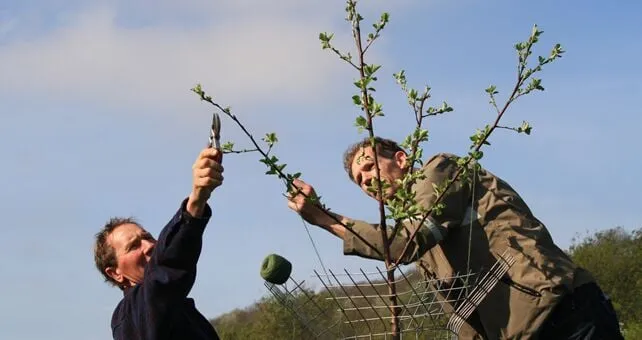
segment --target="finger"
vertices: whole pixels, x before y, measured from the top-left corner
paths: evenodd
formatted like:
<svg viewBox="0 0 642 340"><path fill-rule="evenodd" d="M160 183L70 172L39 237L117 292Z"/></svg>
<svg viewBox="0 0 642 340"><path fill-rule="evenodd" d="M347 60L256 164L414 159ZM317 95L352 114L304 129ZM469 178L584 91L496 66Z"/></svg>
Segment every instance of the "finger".
<svg viewBox="0 0 642 340"><path fill-rule="evenodd" d="M197 158L198 159L208 158L210 154L211 156L213 152L214 151L211 151L216 149L209 147L202 149Z"/></svg>
<svg viewBox="0 0 642 340"><path fill-rule="evenodd" d="M195 186L199 187L210 188L215 188L223 184L223 180L216 179L209 177L202 177L194 180L194 182Z"/></svg>
<svg viewBox="0 0 642 340"><path fill-rule="evenodd" d="M210 159L220 163L222 162L223 153L222 151L215 148L210 147L203 149L199 154L198 159L197 157L197 162L202 159Z"/></svg>
<svg viewBox="0 0 642 340"><path fill-rule="evenodd" d="M297 196L301 194L301 193L300 189L296 188L297 187L292 187L291 190L288 191L288 199L293 199Z"/></svg>
<svg viewBox="0 0 642 340"><path fill-rule="evenodd" d="M219 160L220 160L222 156L222 152L219 150L215 148L207 148L200 154L202 155L198 158L206 158L218 161Z"/></svg>
<svg viewBox="0 0 642 340"><path fill-rule="evenodd" d="M303 193L309 192L311 191L311 187L309 185L304 182L297 179L294 179L292 183L291 192L298 192L296 193L305 192Z"/></svg>
<svg viewBox="0 0 642 340"><path fill-rule="evenodd" d="M205 178L207 177L219 180L223 180L223 176L221 172L211 168L205 168L201 169L196 169L194 173L196 177L201 178Z"/></svg>
<svg viewBox="0 0 642 340"><path fill-rule="evenodd" d="M300 209L301 205L295 202L289 201L288 203L288 207L293 210L297 212L300 212Z"/></svg>
<svg viewBox="0 0 642 340"><path fill-rule="evenodd" d="M302 206L305 202L305 200L303 196L297 195L298 196L290 197L288 199L288 204L296 204L300 206Z"/></svg>
<svg viewBox="0 0 642 340"><path fill-rule="evenodd" d="M299 179L294 179L292 183L293 183L293 187L296 188L301 189L305 188L310 187L307 183Z"/></svg>
<svg viewBox="0 0 642 340"><path fill-rule="evenodd" d="M204 159L200 159L194 164L193 169L199 169L210 168L215 170L219 172L223 172L224 170L223 166L221 164L216 161L209 158L202 158Z"/></svg>
<svg viewBox="0 0 642 340"><path fill-rule="evenodd" d="M215 161L208 158L199 158L193 165L193 169L198 169L210 167L215 163Z"/></svg>
<svg viewBox="0 0 642 340"><path fill-rule="evenodd" d="M301 186L301 181L297 179L293 179L290 186L289 187L289 192L296 192Z"/></svg>

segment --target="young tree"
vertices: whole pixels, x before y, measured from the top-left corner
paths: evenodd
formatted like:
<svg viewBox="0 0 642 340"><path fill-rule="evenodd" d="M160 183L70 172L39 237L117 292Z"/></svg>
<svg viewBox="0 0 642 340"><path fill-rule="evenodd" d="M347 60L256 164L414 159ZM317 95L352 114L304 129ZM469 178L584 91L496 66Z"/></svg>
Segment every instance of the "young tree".
<svg viewBox="0 0 642 340"><path fill-rule="evenodd" d="M489 102L495 114L491 122L470 136L471 143L466 155L457 160L458 169L454 177L435 187L437 201L430 207L424 207L416 203L412 185L423 177L421 172L409 172L400 180L400 190L391 198L379 203L380 232L384 251L383 256L387 274L391 323L391 333L396 340L399 335L399 312L395 279L395 272L404 254L397 259L391 256L389 246L402 226L402 221L409 220L420 225L432 215L438 215L445 206L441 201L445 193L455 182L468 183L471 177L480 167L479 162L483 157L483 147L490 145L489 136L500 128L530 135L532 127L525 121L515 127L500 125L510 106L520 97L536 91L544 91L541 79L534 77L546 65L561 57L564 52L559 44L554 45L548 56L539 56L533 65L531 59L534 47L543 32L535 24L527 40L515 44L517 55L517 69L516 80L503 103L498 103L498 86L490 85L485 91L489 97ZM383 32L390 20L389 13L383 13L368 32L364 31L362 24L364 19L357 9L357 0L347 0L345 9L354 42L354 51L343 51L333 44L333 33L319 33L322 49L331 51L356 72L354 84L356 91L351 97L353 103L360 111L354 121L358 132L366 132L370 138L372 147L376 148L375 131L376 119L384 115L383 105L374 98L375 86L381 66L367 62L368 52ZM454 110L445 101L433 107L428 104L431 88L426 85L421 91L408 86L405 70L401 70L392 76L403 92L414 115L415 127L407 136L401 145L406 149L411 168L422 163L423 150L422 145L428 141L427 119ZM223 145L223 150L228 153L260 152L260 161L268 167L267 174L274 175L283 181L288 193L301 190L293 185L293 180L300 177L301 173L289 173L285 171L287 165L271 154L272 147L279 141L275 133L267 133L263 139L264 145L260 145L229 107L222 107L198 85L191 89L204 101L214 106L234 121L248 138L253 147L242 150L235 150L232 141ZM392 184L381 180L375 180L369 189L380 197L385 189ZM415 228L401 253L406 253L419 228ZM319 197L306 197L327 212ZM344 225L346 229L367 244L367 242L352 230L350 225ZM374 153L377 178L380 172L376 153Z"/></svg>

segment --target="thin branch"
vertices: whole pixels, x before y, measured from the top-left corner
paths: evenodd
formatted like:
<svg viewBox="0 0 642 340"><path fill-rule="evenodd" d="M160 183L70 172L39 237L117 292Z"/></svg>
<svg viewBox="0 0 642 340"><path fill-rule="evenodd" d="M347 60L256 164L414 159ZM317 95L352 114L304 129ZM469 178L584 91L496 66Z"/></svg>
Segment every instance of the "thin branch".
<svg viewBox="0 0 642 340"><path fill-rule="evenodd" d="M475 152L480 150L487 140L490 135L498 126L501 119L514 99L514 98L519 91L519 89L524 80L521 73L518 76L518 80L509 98L502 109L497 116L493 124L481 140L474 149ZM435 205L441 201L450 188L459 178L464 169L468 167L472 159L470 157L463 166L459 167L453 178L448 183L445 188L436 199L432 206L428 209L419 222L417 226L422 226L427 218L431 215L434 210ZM395 265L399 265L402 259L408 250L411 243L417 233L421 228L419 227L414 229L404 247L399 258L395 261ZM523 66L519 70L523 72Z"/></svg>
<svg viewBox="0 0 642 340"><path fill-rule="evenodd" d="M236 116L231 113L229 109L224 108L214 101L208 96L206 96L204 92L198 93L201 97L201 99L209 103L231 118L242 130L250 140L255 147L256 150L262 155L264 159L269 159L269 149L266 153L258 144L251 133L246 128L239 120ZM341 225L375 252L380 255L382 255L380 251L369 242L350 227L337 218L334 214L330 213L323 205L318 202L313 203L325 214L337 223ZM279 178L281 178L287 181L287 176L277 167L272 164L270 164L271 169L278 173ZM289 183L293 186L303 195L307 198L310 198L301 192L301 189L292 183Z"/></svg>
<svg viewBox="0 0 642 340"><path fill-rule="evenodd" d="M368 87L364 81L367 77L365 73L366 64L364 60L365 51L362 44L360 25L359 22L361 18L359 14L356 10L356 2L349 1L349 10L352 17L353 33L357 49L359 60L359 70L361 81L361 92L363 100L363 108L366 116L368 133L373 142L372 148L373 152L377 187L377 194L379 199L380 230L384 254L384 261L387 271L387 283L390 296L389 299L391 303L390 312L392 315L391 323L392 339L399 339L399 321L398 316L401 310L397 305L396 287L394 273L396 266L391 266L392 259L390 252L390 246L387 234L387 229L385 205L385 200L383 194L383 188L380 173L376 143L372 121L374 113L370 111L370 98L368 94Z"/></svg>
<svg viewBox="0 0 642 340"><path fill-rule="evenodd" d="M240 150L228 150L222 151L227 154L228 153L240 154L243 153L257 152L260 150L256 149L244 149Z"/></svg>
<svg viewBox="0 0 642 340"><path fill-rule="evenodd" d="M378 36L378 35L374 37L376 38L371 39L367 44L364 49L363 52L365 54L374 41Z"/></svg>
<svg viewBox="0 0 642 340"><path fill-rule="evenodd" d="M415 102L413 105L413 109L415 110L417 125L417 129L421 128L423 121L424 117L422 114L425 103L429 97L426 93L420 100L419 105ZM412 143L410 152L411 158L411 162L408 167L409 172L406 176L411 176L410 172L414 169L415 164L417 161L416 153L419 147L420 139L418 138ZM403 225L402 221L396 221L390 241L391 244ZM411 205L415 203L414 200L403 199L402 206L406 210L410 204ZM404 189L402 190L410 191L415 181L408 181ZM396 267L398 265L398 261L395 264ZM400 258L404 256L402 251L402 255Z"/></svg>
<svg viewBox="0 0 642 340"><path fill-rule="evenodd" d="M490 100L490 102L495 109L495 110L499 115L500 111L497 105L495 97L495 93L491 92L489 92Z"/></svg>
<svg viewBox="0 0 642 340"><path fill-rule="evenodd" d="M384 251L384 260L387 266L390 264L392 260L390 254L387 233L385 206L383 196L383 188L380 178L380 171L376 149L376 141L373 149L374 161L377 184L377 194L380 199L379 200L380 230L382 239L382 243ZM362 45L358 13L354 13L353 24L353 35L357 46L357 50L359 57L359 72L362 80L367 78L364 70L365 66L364 57L364 52L362 48ZM372 114L370 110L370 103L367 86L361 85L361 92L363 100L363 107L367 121L367 128L370 138L375 138L374 134L372 120Z"/></svg>
<svg viewBox="0 0 642 340"><path fill-rule="evenodd" d="M555 45L551 54L547 59L540 57L538 66L533 69L526 69L532 46L538 41L538 37L541 33L535 25L531 36L525 44L520 43L516 46L519 58L517 77L516 83L508 99L501 110L499 110L496 118L493 124L484 133L483 137L477 140L474 146L473 151L469 151L469 155L477 154L484 144L488 144L487 140L496 128L506 128L498 126L500 121L510 105L520 96L529 92L534 89L543 90L539 80L533 80L532 84L524 92L521 88L526 80L530 78L533 74L541 70L543 65L552 61L558 57L564 52L559 44ZM427 218L431 215L435 208L441 201L452 185L458 180L461 175L475 157L466 157L464 163L459 166L453 178L447 182L445 188L438 196L436 200L420 219L419 226L422 226ZM418 226L411 234L403 249L399 258L394 262L397 266L408 250L410 245L420 228ZM493 85L487 90L491 97L491 103L497 108L494 98L495 90ZM520 128L526 133L530 133L530 127L525 121L525 127Z"/></svg>
<svg viewBox="0 0 642 340"><path fill-rule="evenodd" d="M379 36L379 31L377 31L373 37L373 38L368 41L362 53L365 54L370 47L373 43Z"/></svg>
<svg viewBox="0 0 642 340"><path fill-rule="evenodd" d="M520 133L518 132L522 132L518 129L520 128L516 128L504 126L499 126L498 124L497 128L500 129L505 129L514 131Z"/></svg>

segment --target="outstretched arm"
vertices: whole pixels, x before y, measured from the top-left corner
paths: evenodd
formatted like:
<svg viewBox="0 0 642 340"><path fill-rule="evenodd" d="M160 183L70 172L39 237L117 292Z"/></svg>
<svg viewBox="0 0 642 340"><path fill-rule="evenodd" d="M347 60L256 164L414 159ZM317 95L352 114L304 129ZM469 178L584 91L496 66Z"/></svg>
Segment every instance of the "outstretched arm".
<svg viewBox="0 0 642 340"><path fill-rule="evenodd" d="M189 197L184 200L178 210L161 232L150 260L146 267L143 282L128 291L122 307L130 311L124 314L133 316L132 321L137 331L141 333L141 339L163 339L169 330L168 316L188 295L195 281L198 260L202 249L202 235L211 216L211 209L207 203L213 190L222 184L223 179L222 175L223 169L220 164L221 152L214 149L204 149L193 166L193 187ZM119 331L126 337L128 330L115 326L114 337L120 340Z"/></svg>
<svg viewBox="0 0 642 340"><path fill-rule="evenodd" d="M446 192L441 201L445 206L441 214L427 218L421 226L418 221L404 221L403 226L390 245L390 253L394 260L401 258L401 263L407 264L415 261L431 248L447 237L448 229L460 224L469 203L470 191L468 186L458 181ZM344 255L356 255L373 259L383 260L384 253L379 224L372 224L362 221L352 219L336 213L325 213L317 206L309 202L305 197L315 196L314 188L302 181L296 179L294 183L304 195L298 194L289 196L288 206L299 214L307 221L328 231L344 240ZM429 160L422 170L425 176L423 180L414 185L412 189L416 194L417 203L428 209L432 208L437 198L432 185L439 185L452 178L457 168L453 155L439 154ZM420 228L411 240L410 236L416 228ZM408 251L402 252L408 242ZM391 238L391 230L388 230L388 238ZM346 226L351 226L351 230L346 230Z"/></svg>
<svg viewBox="0 0 642 340"><path fill-rule="evenodd" d="M351 220L341 215L327 211L324 212L319 206L311 201L311 198L317 197L314 188L305 182L296 178L293 182L294 187L299 189L297 192L290 193L288 197L288 207L296 212L305 220L309 223L322 228L326 230L339 238L344 239L347 232L345 226Z"/></svg>
<svg viewBox="0 0 642 340"><path fill-rule="evenodd" d="M174 299L181 299L187 296L194 282L196 274L196 268L202 245L202 235L211 215L211 210L207 203L214 189L222 184L223 178L222 174L223 168L220 163L222 153L218 150L211 148L206 148L199 155L192 168L193 172L193 181L192 190L188 198L163 230L160 236L145 277L144 283L147 293L154 299L166 300L170 302Z"/></svg>
<svg viewBox="0 0 642 340"><path fill-rule="evenodd" d="M384 251L378 225L357 220L335 213L322 211L317 204L310 202L309 197L315 197L316 193L309 184L297 179L293 184L300 189L300 193L289 194L288 206L299 214L308 222L324 229L344 240L344 255L356 255L373 259L384 260ZM418 232L413 242L414 251L404 257L403 263L411 263L428 249L430 230L423 229ZM397 236L391 246L391 255L396 258L400 256L405 242L409 239L407 231L403 231L401 235Z"/></svg>

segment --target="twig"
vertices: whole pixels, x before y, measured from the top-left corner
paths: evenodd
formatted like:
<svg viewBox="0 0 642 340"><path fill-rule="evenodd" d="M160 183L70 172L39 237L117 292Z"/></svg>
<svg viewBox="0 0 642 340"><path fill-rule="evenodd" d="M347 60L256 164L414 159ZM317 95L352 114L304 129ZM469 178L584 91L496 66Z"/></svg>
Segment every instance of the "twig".
<svg viewBox="0 0 642 340"><path fill-rule="evenodd" d="M480 142L476 146L474 149L475 152L480 150L485 143L492 132L497 128L500 121L506 111L515 98L514 98L518 92L524 80L522 77L522 73L518 74L518 80L509 98L502 109L497 116L492 126L488 130ZM464 169L468 167L473 158L469 158L461 167L459 167L454 176L448 183L443 191L442 191L433 204L424 214L417 226L422 226L427 218L431 215L436 204L437 204L442 200L446 193L450 188L459 178ZM422 228L418 227L413 230L401 253L400 257L395 261L395 265L398 265L407 252L412 241L417 233ZM523 67L520 67L519 72L523 72Z"/></svg>
<svg viewBox="0 0 642 340"><path fill-rule="evenodd" d="M199 94L202 100L209 103L228 116L236 123L250 140L255 147L255 148L267 161L269 158L269 152L264 151L258 144L251 133L246 128L235 115L231 113L229 109L225 108L213 101L211 97L206 95L204 91L198 86L192 91ZM337 223L341 225L375 252L381 256L381 252L369 242L350 227L337 218L334 214L330 213L325 207L318 202L313 202L321 211L332 219ZM288 184L292 186L305 197L309 199L310 197L301 192L301 188L297 187L294 183L287 183L287 175L283 173L281 169L268 162L270 168L278 174L278 177L285 180L287 186Z"/></svg>

